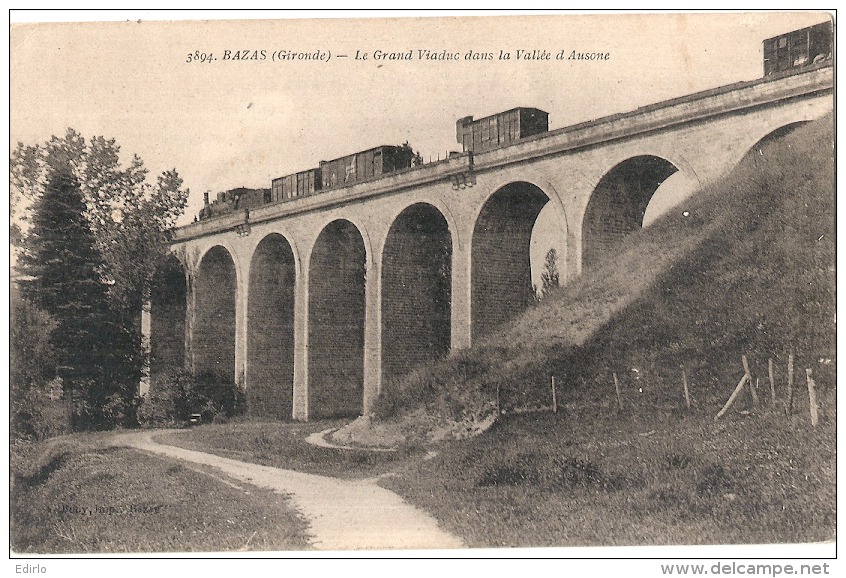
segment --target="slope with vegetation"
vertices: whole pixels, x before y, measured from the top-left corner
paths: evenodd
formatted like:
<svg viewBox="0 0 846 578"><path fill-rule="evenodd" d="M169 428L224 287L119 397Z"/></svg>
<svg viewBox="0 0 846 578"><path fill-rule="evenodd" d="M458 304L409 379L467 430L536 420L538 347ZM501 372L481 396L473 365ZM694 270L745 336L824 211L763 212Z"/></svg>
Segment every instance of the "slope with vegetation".
<svg viewBox="0 0 846 578"><path fill-rule="evenodd" d="M833 364L821 360L834 360L834 219L832 122L830 117L800 129L763 150L763 154L747 156L726 178L699 193L649 228L633 236L619 254L608 258L602 266L574 280L492 335L443 362L419 368L403 380L385 385L376 410L380 423L431 437L437 430L456 433L490 421L498 403L506 411L550 405L550 378L555 375L561 401L582 404L607 403L614 391L612 373L616 373L623 388L638 392L626 401L646 407L677 406L682 400L681 370L684 366L698 408L709 411L724 401L742 374L741 355L747 355L762 386L767 384L766 360L772 358L783 382L788 352L794 349L799 380L804 383L804 368L812 368L827 383L833 383Z"/></svg>
<svg viewBox="0 0 846 578"><path fill-rule="evenodd" d="M244 486L216 473L111 445L111 433L78 433L20 447L11 455L10 548L18 554L129 553L288 550L302 550L309 547L306 522L293 509L285 496L250 486Z"/></svg>
<svg viewBox="0 0 846 578"><path fill-rule="evenodd" d="M470 440L448 442L436 458L412 466L385 482L474 546L800 542L833 540L835 529L835 261L833 124L830 116L802 128L745 159L729 175L631 239L621 252L595 271L587 273L471 349L388 387L378 405L382 429L426 439L476 433L496 418L491 428ZM741 357L746 355L759 400L756 404L747 385L723 418L714 419L744 373ZM820 418L817 428L810 424L806 368L813 372ZM786 416L787 357L792 350L795 360L793 410ZM550 412L551 377L556 376L559 413ZM684 401L683 369L690 389L691 408ZM771 390L768 360L773 359L773 386ZM614 383L615 374L621 391L619 404Z"/></svg>

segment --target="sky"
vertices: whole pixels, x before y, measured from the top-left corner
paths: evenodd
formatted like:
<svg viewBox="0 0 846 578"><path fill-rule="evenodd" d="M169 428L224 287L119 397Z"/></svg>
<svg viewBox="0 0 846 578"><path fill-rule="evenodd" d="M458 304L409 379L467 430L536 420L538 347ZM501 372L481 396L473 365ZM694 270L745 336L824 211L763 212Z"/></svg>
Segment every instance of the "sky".
<svg viewBox="0 0 846 578"><path fill-rule="evenodd" d="M154 175L175 167L191 192L185 223L201 208L203 191L216 192L240 186L269 187L272 178L317 166L319 162L383 144L410 143L428 161L460 148L455 141L455 119L469 115L480 117L522 105L548 110L552 129L762 75L762 39L826 20L825 13L609 14L563 14L418 18L332 18L331 12L318 19L138 21L16 24L13 14L10 48L10 145L39 143L72 127L86 136L116 137L125 159L137 153ZM607 62L555 60L557 53L574 51L611 53ZM277 52L325 53L329 61L272 60ZM516 50L549 52L552 60L516 60ZM264 51L265 60L224 60L225 50L231 55ZM419 50L458 55L458 60L421 60ZM375 60L375 52L412 54L412 60ZM214 62L186 62L196 53L214 54ZM493 53L494 60L464 59L470 53ZM511 53L511 60L499 60L500 51ZM369 59L354 59L357 51Z"/></svg>

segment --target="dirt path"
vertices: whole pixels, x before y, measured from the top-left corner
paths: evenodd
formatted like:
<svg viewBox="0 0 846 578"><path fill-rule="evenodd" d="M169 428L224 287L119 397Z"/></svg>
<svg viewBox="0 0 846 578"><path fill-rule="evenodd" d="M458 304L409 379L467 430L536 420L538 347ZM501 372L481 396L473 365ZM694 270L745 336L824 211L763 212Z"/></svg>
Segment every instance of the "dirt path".
<svg viewBox="0 0 846 578"><path fill-rule="evenodd" d="M145 431L117 435L113 444L142 450L190 462L210 466L240 481L291 496L292 505L309 521L313 547L320 550L403 549L448 549L465 547L459 539L438 528L436 521L430 516L404 502L398 495L367 480L346 480L297 472L235 460L201 452L160 444L151 439L158 431Z"/></svg>

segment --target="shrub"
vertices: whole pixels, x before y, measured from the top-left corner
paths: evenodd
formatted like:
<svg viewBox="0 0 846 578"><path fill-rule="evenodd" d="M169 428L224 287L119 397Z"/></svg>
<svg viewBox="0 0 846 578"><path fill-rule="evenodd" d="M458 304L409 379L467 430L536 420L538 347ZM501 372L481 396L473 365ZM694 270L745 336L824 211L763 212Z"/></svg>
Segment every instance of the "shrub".
<svg viewBox="0 0 846 578"><path fill-rule="evenodd" d="M208 417L212 418L219 413L228 418L243 413L245 402L245 393L240 385L231 381L228 377L214 372L203 372L196 376L193 394L190 398L190 402L199 409L191 413L203 413L204 422L207 418L206 413L211 413Z"/></svg>
<svg viewBox="0 0 846 578"><path fill-rule="evenodd" d="M220 422L244 412L246 395L243 388L229 379L213 372L204 372L195 376L182 368L164 374L156 380L149 394L142 399L138 412L138 420L145 425L171 425L188 421L192 414L201 414L203 422Z"/></svg>
<svg viewBox="0 0 846 578"><path fill-rule="evenodd" d="M126 422L126 418L130 413L132 404L127 402L122 395L115 393L110 395L105 399L100 411L103 417L104 421L108 423L119 424Z"/></svg>
<svg viewBox="0 0 846 578"><path fill-rule="evenodd" d="M67 406L63 401L50 399L49 395L41 389L34 388L19 394L13 399L10 414L10 434L12 440L25 440L34 441L69 433L70 427L67 417Z"/></svg>

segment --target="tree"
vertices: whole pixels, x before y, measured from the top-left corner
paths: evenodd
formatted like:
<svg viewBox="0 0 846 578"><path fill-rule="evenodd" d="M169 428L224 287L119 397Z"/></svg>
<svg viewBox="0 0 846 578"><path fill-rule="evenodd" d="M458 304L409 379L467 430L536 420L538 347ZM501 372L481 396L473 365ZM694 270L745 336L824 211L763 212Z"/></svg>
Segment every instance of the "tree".
<svg viewBox="0 0 846 578"><path fill-rule="evenodd" d="M22 397L30 389L42 386L54 376L56 366L55 351L51 343L51 336L57 325L52 316L23 299L13 284L10 293L10 359L9 376L10 396L13 400Z"/></svg>
<svg viewBox="0 0 846 578"><path fill-rule="evenodd" d="M97 136L88 142L77 132L69 128L65 135L31 147L19 142L10 159L11 198L20 228L11 231L21 253L20 263L28 279L24 292L35 304L54 316L59 324L54 341L62 365L74 374L71 386L83 388L91 405L90 418L99 428L111 419L104 414L107 400L115 415L130 415L143 361L140 333L141 304L148 298L155 271L167 253L169 232L186 206L188 193L175 170L163 172L154 185L147 182L148 171L136 155L125 169L121 165L116 140Z"/></svg>
<svg viewBox="0 0 846 578"><path fill-rule="evenodd" d="M135 155L127 167L123 168L120 161L120 147L113 138L95 137L88 142L70 127L63 138L53 137L43 145L27 146L19 142L10 159L10 180L13 205L21 205L25 199L33 204L43 190L50 167L66 164L79 183L86 206L85 214L103 260L102 275L108 283L109 297L122 306L137 311L158 267L167 253L170 232L187 205L188 191L182 188L183 181L174 169L161 173L154 184L147 182L148 172L139 156ZM26 224L30 218L28 212L17 209L21 223ZM26 232L22 231L22 244L26 244Z"/></svg>
<svg viewBox="0 0 846 578"><path fill-rule="evenodd" d="M559 275L557 267L557 252L554 248L550 248L545 257L544 270L541 275L541 279L542 285L538 294L538 299L548 295L549 291L560 286Z"/></svg>
<svg viewBox="0 0 846 578"><path fill-rule="evenodd" d="M50 341L55 352L57 364L68 388L66 394L71 400L77 391L84 401L97 403L100 391L106 386L105 372L109 366L108 353L114 331L108 313L107 288L101 276L102 261L85 215L86 209L79 184L66 160L57 159L48 174L43 193L34 204L32 226L27 235L25 250L20 260L20 267L25 276L21 282L23 297L54 318L57 322Z"/></svg>

